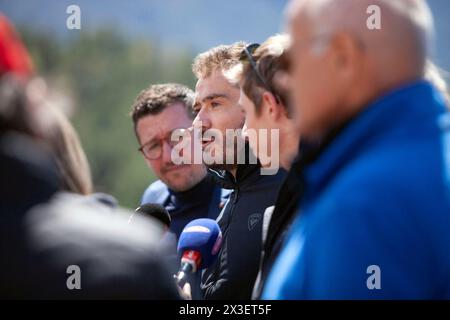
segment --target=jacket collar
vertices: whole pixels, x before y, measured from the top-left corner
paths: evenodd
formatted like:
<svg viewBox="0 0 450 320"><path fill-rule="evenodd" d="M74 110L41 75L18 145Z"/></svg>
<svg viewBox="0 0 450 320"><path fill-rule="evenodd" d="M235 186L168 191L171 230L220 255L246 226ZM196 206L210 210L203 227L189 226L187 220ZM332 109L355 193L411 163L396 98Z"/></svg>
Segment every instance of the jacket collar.
<svg viewBox="0 0 450 320"><path fill-rule="evenodd" d="M218 170L208 169L210 177L224 189L233 189L240 188L246 185L251 184L260 174L260 167L259 163L257 164L242 164L238 165L237 169L236 178L228 171L222 170Z"/></svg>
<svg viewBox="0 0 450 320"><path fill-rule="evenodd" d="M179 206L199 204L203 203L205 199L209 198L214 190L214 186L209 179L205 178L196 185L190 189L186 191L181 192L168 189L169 196L172 202L175 206Z"/></svg>
<svg viewBox="0 0 450 320"><path fill-rule="evenodd" d="M431 84L425 81L419 81L409 85L390 92L369 105L359 114L344 125L333 131L323 140L320 148L303 159L305 166L304 177L308 186L309 192L323 185L326 181L330 177L364 149L375 143L382 137L385 144L392 140L387 137L402 129L402 123L417 123L443 112L445 108L438 100L439 96Z"/></svg>
<svg viewBox="0 0 450 320"><path fill-rule="evenodd" d="M247 185L251 184L260 176L260 172L261 166L258 160L255 164L251 164L249 159L255 159L250 152L251 151L248 143L246 143L244 148L245 156L245 164L238 164L235 178L229 171L223 170L218 170L208 169L208 174L213 181L218 184L225 189L234 189L241 188Z"/></svg>

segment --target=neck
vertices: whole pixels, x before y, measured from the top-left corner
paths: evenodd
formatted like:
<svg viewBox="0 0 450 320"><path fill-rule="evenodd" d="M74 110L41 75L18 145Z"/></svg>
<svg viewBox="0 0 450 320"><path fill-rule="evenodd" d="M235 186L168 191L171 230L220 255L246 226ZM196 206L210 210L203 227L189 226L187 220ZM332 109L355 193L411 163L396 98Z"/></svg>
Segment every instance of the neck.
<svg viewBox="0 0 450 320"><path fill-rule="evenodd" d="M279 163L282 168L289 171L294 160L298 153L298 148L300 141L300 134L291 119L287 119L286 123L280 127L280 139L279 143L280 147L279 154Z"/></svg>
<svg viewBox="0 0 450 320"><path fill-rule="evenodd" d="M234 167L228 170L233 176L236 180L237 170L237 166L234 166Z"/></svg>

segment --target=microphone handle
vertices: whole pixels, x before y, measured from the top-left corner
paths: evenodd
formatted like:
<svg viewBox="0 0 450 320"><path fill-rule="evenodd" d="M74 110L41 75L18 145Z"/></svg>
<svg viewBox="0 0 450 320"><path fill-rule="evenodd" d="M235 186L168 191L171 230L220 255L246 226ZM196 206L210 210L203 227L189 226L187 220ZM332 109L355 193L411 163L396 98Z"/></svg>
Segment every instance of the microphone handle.
<svg viewBox="0 0 450 320"><path fill-rule="evenodd" d="M175 275L174 276L176 280L177 285L181 288L186 284L188 276L193 273L193 269L194 269L192 264L187 262L183 262L179 272Z"/></svg>

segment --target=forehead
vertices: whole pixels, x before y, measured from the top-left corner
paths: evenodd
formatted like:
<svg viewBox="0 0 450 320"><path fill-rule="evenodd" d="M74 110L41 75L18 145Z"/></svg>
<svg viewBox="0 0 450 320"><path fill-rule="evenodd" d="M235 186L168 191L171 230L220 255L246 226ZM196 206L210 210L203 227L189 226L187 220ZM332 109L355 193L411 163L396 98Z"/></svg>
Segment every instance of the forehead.
<svg viewBox="0 0 450 320"><path fill-rule="evenodd" d="M196 102L200 102L209 97L217 94L230 96L234 94L239 94L239 88L230 83L223 74L221 70L217 70L212 72L210 76L205 78L201 78L197 81L195 93L195 98Z"/></svg>
<svg viewBox="0 0 450 320"><path fill-rule="evenodd" d="M159 134L165 134L177 128L185 128L191 126L192 120L188 116L185 108L182 103L175 103L168 106L161 112L155 115L150 114L138 120L136 129L138 134L141 139L150 139L154 137Z"/></svg>
<svg viewBox="0 0 450 320"><path fill-rule="evenodd" d="M305 19L301 18L298 15L296 18L290 21L289 26L289 31L292 36L292 38L291 43L293 47L297 41L298 43L299 37L301 38L305 37L310 34L311 30L311 27L309 22Z"/></svg>
<svg viewBox="0 0 450 320"><path fill-rule="evenodd" d="M287 7L286 13L287 19L287 27L291 33L297 33L295 34L305 33L309 32L310 26L310 20L311 20L310 16L314 10L314 5L310 4L306 1L297 0L297 1L293 0ZM319 1L321 0L314 0Z"/></svg>

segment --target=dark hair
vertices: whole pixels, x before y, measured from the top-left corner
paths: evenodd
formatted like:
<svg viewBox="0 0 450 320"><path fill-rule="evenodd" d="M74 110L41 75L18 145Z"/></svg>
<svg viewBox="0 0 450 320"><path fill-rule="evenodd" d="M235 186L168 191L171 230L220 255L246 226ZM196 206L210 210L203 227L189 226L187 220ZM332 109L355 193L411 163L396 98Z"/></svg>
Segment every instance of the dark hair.
<svg viewBox="0 0 450 320"><path fill-rule="evenodd" d="M149 87L141 92L137 97L133 105L131 114L135 130L138 120L148 115L155 115L161 112L169 105L179 102L183 104L189 117L193 119L194 115L192 107L194 100L194 92L186 86L180 84L170 83L165 84L157 84L149 86Z"/></svg>

